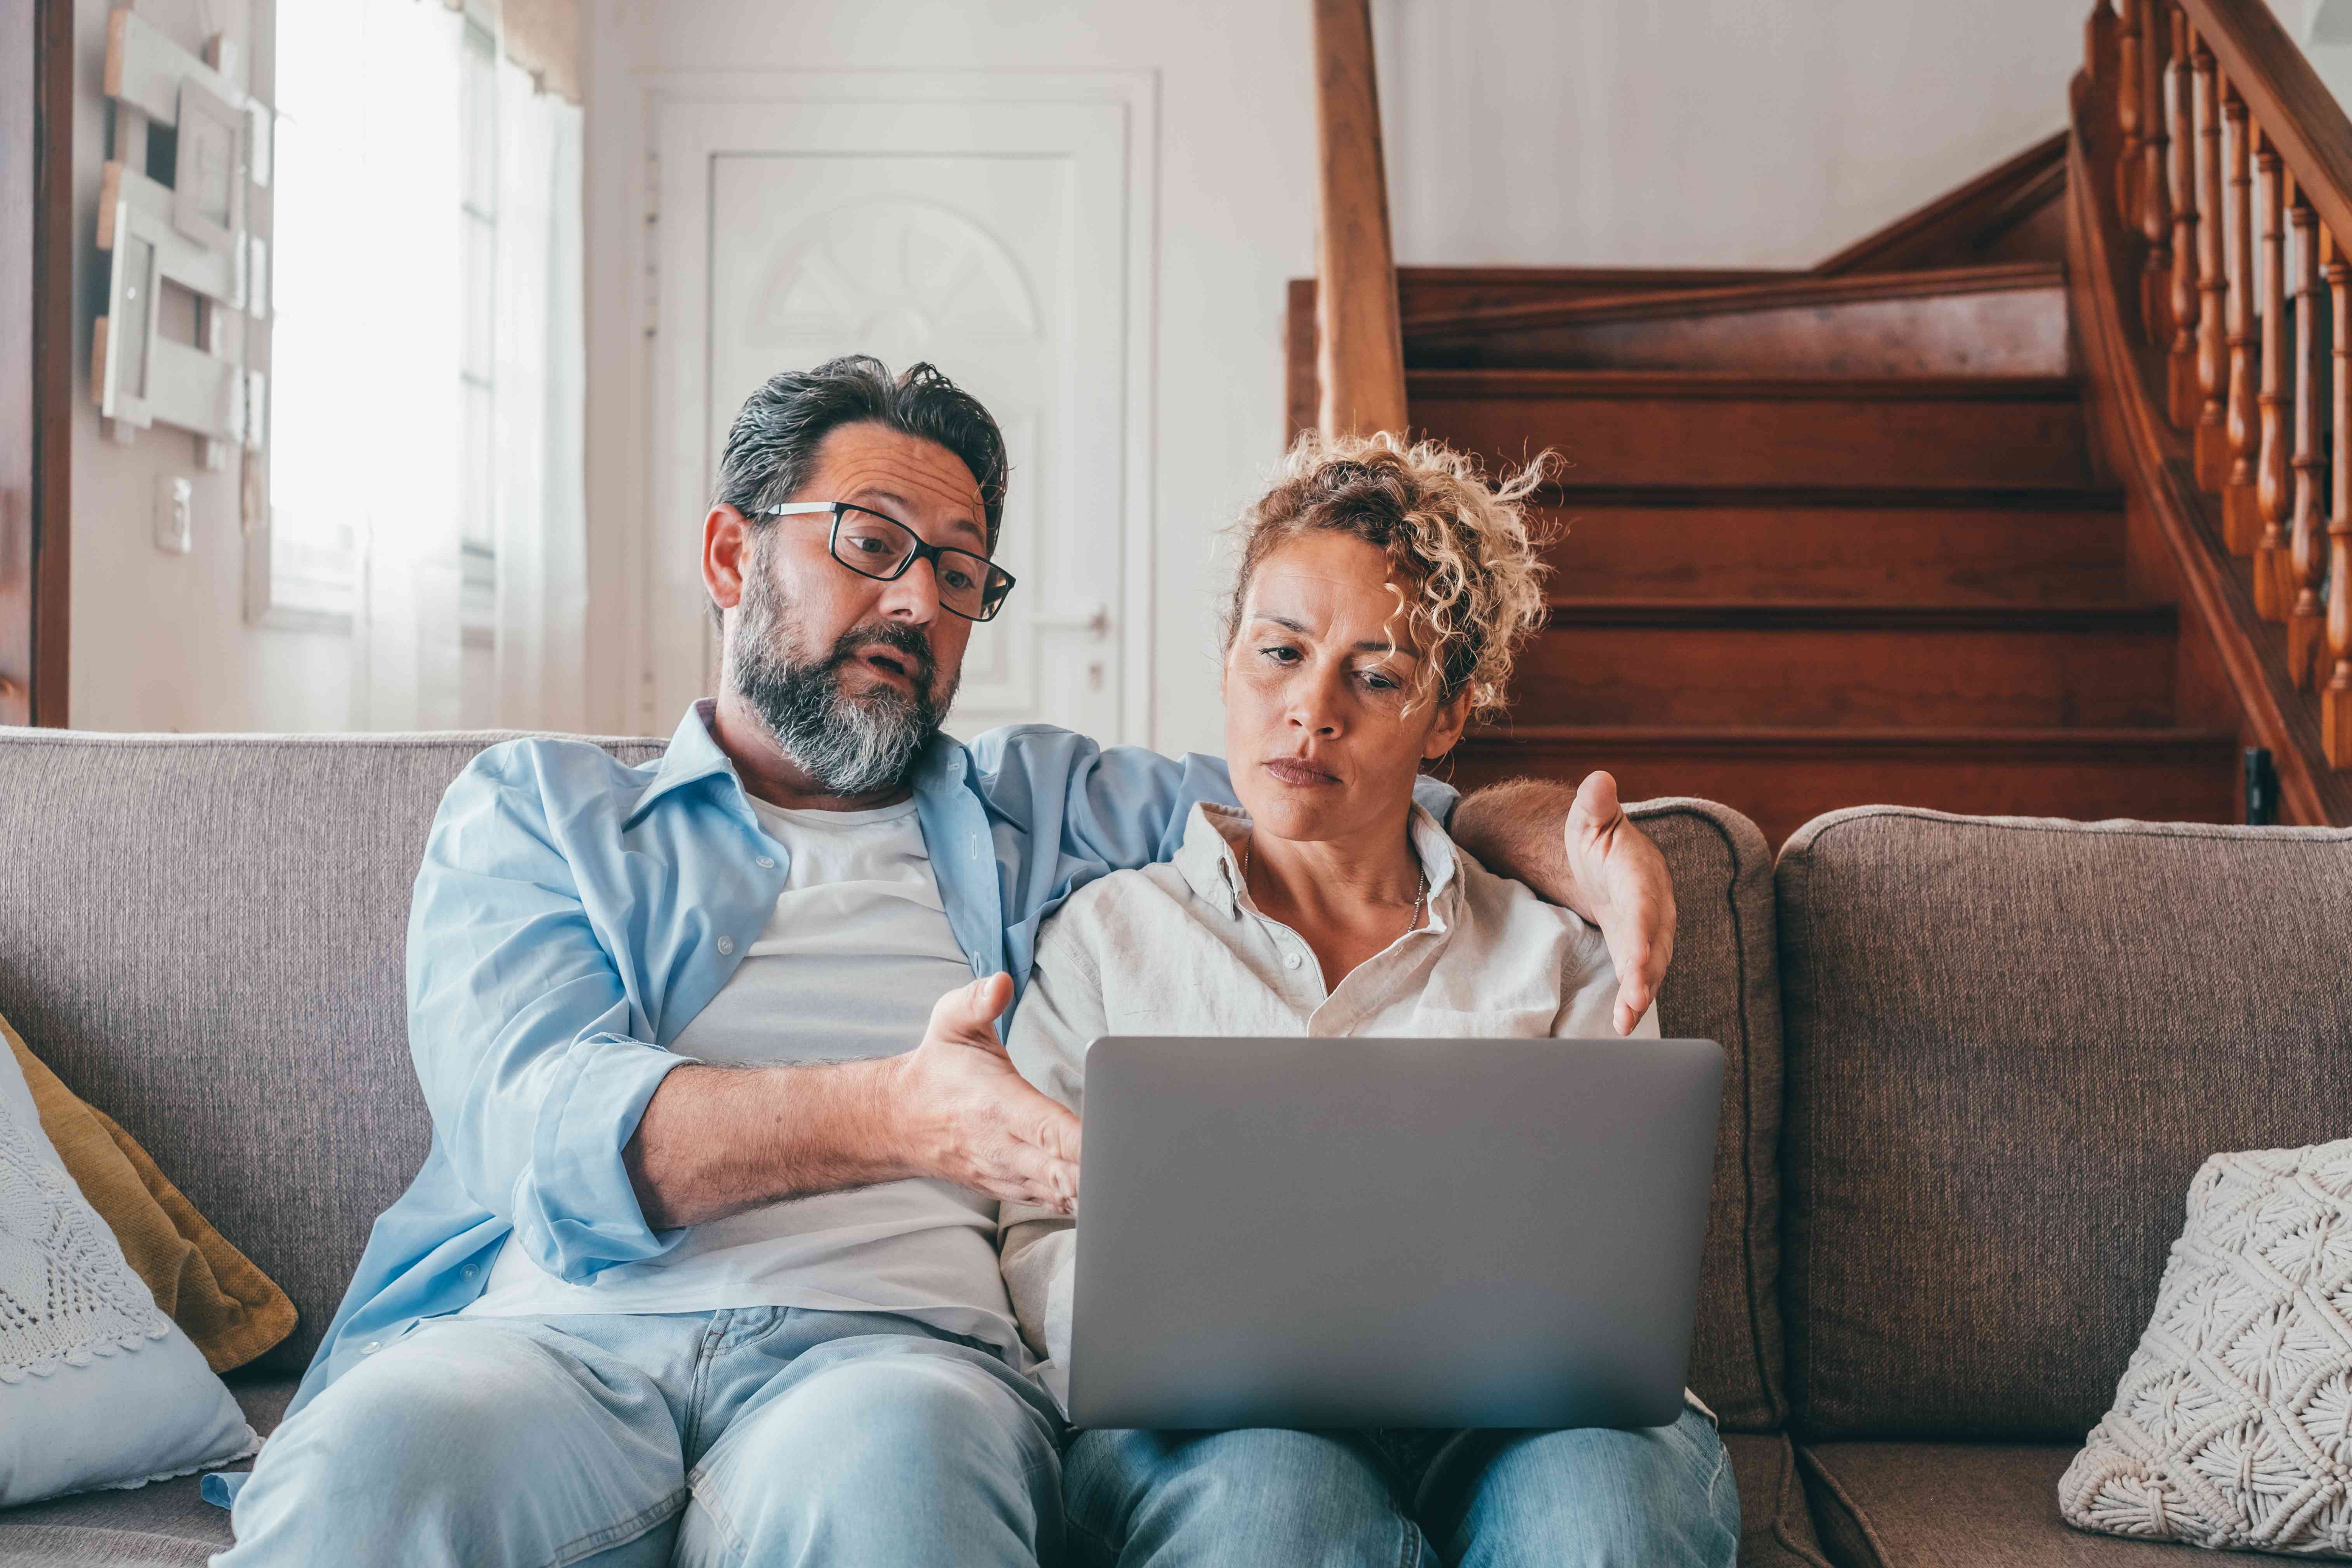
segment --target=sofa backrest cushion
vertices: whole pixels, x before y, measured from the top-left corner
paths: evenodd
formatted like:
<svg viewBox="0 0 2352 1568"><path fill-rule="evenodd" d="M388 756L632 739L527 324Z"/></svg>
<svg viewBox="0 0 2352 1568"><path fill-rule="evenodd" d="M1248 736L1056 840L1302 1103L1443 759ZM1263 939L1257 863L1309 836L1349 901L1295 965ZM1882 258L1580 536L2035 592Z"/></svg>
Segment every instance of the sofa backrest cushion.
<svg viewBox="0 0 2352 1568"><path fill-rule="evenodd" d="M1789 1068L1784 1293L1792 1422L1805 1436L2079 1440L2105 1412L2151 1310L2190 1177L2215 1151L2294 1146L2343 1136L2352 1125L2352 831L1969 817L1872 806L1816 818L1783 847L1777 873Z"/></svg>
<svg viewBox="0 0 2352 1568"><path fill-rule="evenodd" d="M403 954L411 889L430 822L447 784L495 735L186 738L12 731L0 732L0 1011L71 1089L120 1121L219 1230L287 1290L301 1314L295 1334L258 1364L289 1370L305 1365L348 1282L373 1222L417 1173L431 1132L407 1049ZM610 742L630 763L659 753L660 742Z"/></svg>
<svg viewBox="0 0 2352 1568"><path fill-rule="evenodd" d="M1708 801L1663 799L1631 805L1627 810L1664 851L1673 875L1679 919L1675 956L1658 999L1661 1030L1666 1037L1713 1038L1725 1047L1727 1062L1689 1379L1693 1390L1715 1410L1727 1431L1769 1432L1779 1430L1787 1413L1781 1376L1782 1342L1778 1295L1780 1208L1778 1165L1783 1079L1770 849L1759 830L1744 815Z"/></svg>

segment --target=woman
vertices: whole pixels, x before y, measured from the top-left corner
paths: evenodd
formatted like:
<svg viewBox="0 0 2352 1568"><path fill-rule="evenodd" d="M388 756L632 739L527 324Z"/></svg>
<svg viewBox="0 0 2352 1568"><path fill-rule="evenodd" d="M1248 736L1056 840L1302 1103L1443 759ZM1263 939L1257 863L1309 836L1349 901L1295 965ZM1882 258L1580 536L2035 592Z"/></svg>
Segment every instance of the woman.
<svg viewBox="0 0 2352 1568"><path fill-rule="evenodd" d="M1517 647L1545 620L1542 568L1523 506L1538 468L1490 488L1472 459L1432 443L1407 447L1382 437L1298 444L1276 484L1242 521L1240 569L1223 625L1227 754L1241 810L1198 807L1172 862L1110 876L1077 892L1046 928L1007 1047L1025 1077L1074 1110L1081 1110L1085 1048L1103 1034L1587 1037L1610 1032L1615 978L1598 932L1462 856L1411 794L1416 773L1451 750L1472 716L1500 709ZM1065 1461L1065 1495L1077 1548L1107 1563L1731 1564L1738 1507L1724 1449L1703 1410L1688 1407L1675 1426L1644 1431L1077 1433ZM1075 1236L1069 1218L1008 1206L1003 1215L1003 1270L1024 1330L1057 1394L1065 1394ZM1634 1032L1655 1037L1654 1010Z"/></svg>

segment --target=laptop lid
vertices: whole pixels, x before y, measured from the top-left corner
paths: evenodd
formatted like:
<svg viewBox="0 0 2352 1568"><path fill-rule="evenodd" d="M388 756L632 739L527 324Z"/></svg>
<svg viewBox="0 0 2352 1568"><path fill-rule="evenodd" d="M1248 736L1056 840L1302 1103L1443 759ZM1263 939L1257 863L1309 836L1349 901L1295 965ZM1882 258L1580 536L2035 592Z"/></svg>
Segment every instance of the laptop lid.
<svg viewBox="0 0 2352 1568"><path fill-rule="evenodd" d="M1171 1428L1646 1426L1671 1424L1681 1410L1725 1060L1714 1041L1109 1037L1088 1050L1070 1377L1071 1417L1080 1426Z"/></svg>

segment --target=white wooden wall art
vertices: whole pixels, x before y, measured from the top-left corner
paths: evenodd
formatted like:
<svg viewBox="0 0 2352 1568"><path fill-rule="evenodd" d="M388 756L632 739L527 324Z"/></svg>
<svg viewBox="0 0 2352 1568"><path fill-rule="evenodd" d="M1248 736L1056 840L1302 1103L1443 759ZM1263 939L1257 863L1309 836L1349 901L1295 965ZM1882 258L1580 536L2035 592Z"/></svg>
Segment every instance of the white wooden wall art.
<svg viewBox="0 0 2352 1568"><path fill-rule="evenodd" d="M139 429L164 424L196 436L199 458L207 468L225 469L233 449L259 450L266 427L263 374L247 367L248 329L268 317L267 247L247 226L251 187L268 184L273 114L229 79L226 40L216 39L203 60L178 47L125 8L110 16L104 85L114 109L112 156L104 168L96 244L110 257L107 312L94 323L92 386L115 438L129 442ZM183 342L163 332L160 300L166 282L189 290L195 300L195 342ZM149 177L148 133L151 124L173 125L177 132L172 186Z"/></svg>

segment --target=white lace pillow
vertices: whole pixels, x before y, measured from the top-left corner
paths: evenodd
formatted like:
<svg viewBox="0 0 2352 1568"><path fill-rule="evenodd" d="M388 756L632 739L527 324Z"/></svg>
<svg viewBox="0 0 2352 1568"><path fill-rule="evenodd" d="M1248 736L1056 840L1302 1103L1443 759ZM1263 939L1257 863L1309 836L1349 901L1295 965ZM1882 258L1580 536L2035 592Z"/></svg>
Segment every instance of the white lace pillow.
<svg viewBox="0 0 2352 1568"><path fill-rule="evenodd" d="M111 1231L83 1198L40 1126L37 1109L13 1055L0 1049L0 1508L89 1488L130 1487L232 1461L254 1452L258 1443L228 1390L186 1335L158 1310L152 1293L129 1267Z"/></svg>
<svg viewBox="0 0 2352 1568"><path fill-rule="evenodd" d="M2059 1482L2061 1514L2077 1528L2226 1549L2352 1557L2352 1139L2303 1149L2215 1154L2189 1187L2186 1230L2172 1247L2153 1319L2120 1379L2115 1404Z"/></svg>

